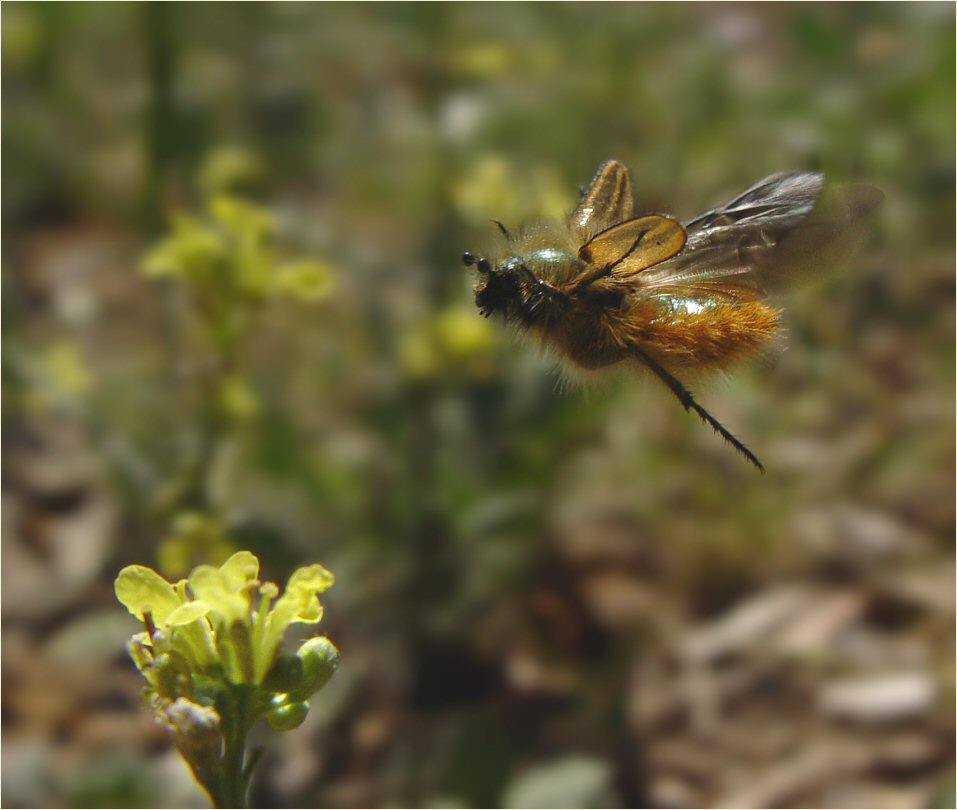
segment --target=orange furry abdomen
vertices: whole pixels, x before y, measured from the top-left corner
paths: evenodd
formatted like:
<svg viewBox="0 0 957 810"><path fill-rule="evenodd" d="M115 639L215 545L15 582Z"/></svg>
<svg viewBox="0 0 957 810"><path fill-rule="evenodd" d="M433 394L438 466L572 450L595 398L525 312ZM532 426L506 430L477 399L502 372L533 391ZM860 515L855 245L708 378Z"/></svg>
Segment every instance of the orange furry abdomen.
<svg viewBox="0 0 957 810"><path fill-rule="evenodd" d="M613 331L620 331L625 343L633 343L664 364L671 367L696 367L704 369L716 369L730 366L761 349L776 333L781 310L773 308L759 301L718 304L698 313L669 313L663 317L646 304L639 304L627 311L620 322L611 326Z"/></svg>

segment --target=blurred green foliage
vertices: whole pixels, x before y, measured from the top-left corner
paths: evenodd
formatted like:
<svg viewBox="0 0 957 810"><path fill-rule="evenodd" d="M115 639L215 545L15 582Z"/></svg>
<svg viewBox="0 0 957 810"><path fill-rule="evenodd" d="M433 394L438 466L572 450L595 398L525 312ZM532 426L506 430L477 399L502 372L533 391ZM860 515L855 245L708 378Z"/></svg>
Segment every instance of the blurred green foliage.
<svg viewBox="0 0 957 810"><path fill-rule="evenodd" d="M210 471L222 447L239 441L261 414L260 400L246 379L252 370L245 366L250 344L257 338L260 315L266 303L274 301L287 306L321 303L331 292L334 277L327 264L309 259L280 260L274 245L275 219L265 207L225 190L241 189L255 174L256 161L238 149L216 150L208 157L201 172L201 183L208 195L206 220L180 213L174 217L171 233L148 250L141 267L148 278L176 281L188 301L191 317L181 318L177 326L187 341L194 321L200 333L186 349L195 356L208 358L208 370L201 374L198 398L199 451L186 456L160 491L160 511L174 515L172 535L160 544L157 554L161 569L170 576L182 576L194 563L222 563L235 549L218 513L208 516L181 508L223 509L226 505L211 490ZM230 464L243 463L231 458Z"/></svg>
<svg viewBox="0 0 957 810"><path fill-rule="evenodd" d="M800 537L803 515L844 504L885 514L930 539L929 567L950 553L953 527L954 8L947 3L723 4L19 4L4 5L4 418L15 432L42 416L81 425L112 475L125 518L112 563L165 561L170 570L250 547L276 575L317 557L338 573L329 604L329 633L343 652L341 696L308 743L323 746L325 769L289 794L267 779L263 802L494 805L526 766L564 754L603 757L633 741L619 725L628 660L666 647L668 627L712 615L765 583L818 571ZM869 248L847 272L787 300L785 351L696 393L770 468L763 480L655 385L617 378L582 387L565 385L549 361L474 310L460 257L493 235L492 217L512 228L531 217L563 215L600 162L611 156L631 167L639 208L690 217L774 171L801 167L878 185L887 199ZM653 584L654 608L633 633L596 625L576 599L575 570L560 549L599 544L618 526ZM577 672L571 707L491 708L512 649L531 645L543 659ZM496 752L479 777L464 766L485 749ZM528 607L545 590L562 608ZM348 794L350 780L370 776L366 793Z"/></svg>

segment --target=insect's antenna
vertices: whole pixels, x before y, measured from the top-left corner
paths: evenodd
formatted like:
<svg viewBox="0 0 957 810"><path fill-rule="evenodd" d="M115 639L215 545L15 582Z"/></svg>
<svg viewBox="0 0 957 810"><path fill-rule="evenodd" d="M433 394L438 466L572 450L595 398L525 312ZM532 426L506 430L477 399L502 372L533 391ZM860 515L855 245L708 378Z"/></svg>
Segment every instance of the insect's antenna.
<svg viewBox="0 0 957 810"><path fill-rule="evenodd" d="M709 413L695 401L690 391L678 380L669 373L642 350L635 346L631 346L634 352L668 387L686 410L694 410L704 422L709 425L763 474L766 470L757 457L740 441L725 428Z"/></svg>
<svg viewBox="0 0 957 810"><path fill-rule="evenodd" d="M501 221L493 219L491 221L495 224L508 241L512 241L512 236L508 230Z"/></svg>

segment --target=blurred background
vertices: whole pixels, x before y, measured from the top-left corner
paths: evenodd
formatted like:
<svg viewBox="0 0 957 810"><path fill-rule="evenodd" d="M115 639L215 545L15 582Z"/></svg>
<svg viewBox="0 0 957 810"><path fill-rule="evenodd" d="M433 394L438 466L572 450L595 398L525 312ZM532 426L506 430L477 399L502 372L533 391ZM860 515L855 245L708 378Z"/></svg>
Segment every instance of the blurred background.
<svg viewBox="0 0 957 810"><path fill-rule="evenodd" d="M296 732L260 735L268 750L252 792L259 806L946 807L954 804L954 229L955 65L953 4L15 4L2 5L3 280L2 801L5 806L205 806L205 799L138 697L142 684L123 648L136 623L115 601L111 584L121 565L143 562L172 578L245 547L262 557L266 577L281 583L296 566L318 560L337 574L320 628L341 648L342 667ZM497 218L513 228L530 216L563 216L601 161L614 156L631 167L639 208L689 218L775 171L802 167L879 186L887 196L864 251L848 269L786 299L785 336L770 357L696 390L703 404L766 462L762 477L654 382L627 379L565 391L552 363L474 310L461 252L483 250Z"/></svg>

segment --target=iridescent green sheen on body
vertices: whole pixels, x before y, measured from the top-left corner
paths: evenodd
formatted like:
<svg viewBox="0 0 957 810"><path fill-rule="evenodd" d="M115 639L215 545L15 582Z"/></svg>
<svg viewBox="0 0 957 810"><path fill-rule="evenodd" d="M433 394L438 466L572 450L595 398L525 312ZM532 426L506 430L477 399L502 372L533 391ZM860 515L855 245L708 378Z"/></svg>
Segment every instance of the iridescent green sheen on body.
<svg viewBox="0 0 957 810"><path fill-rule="evenodd" d="M576 253L560 247L542 247L528 252L522 257L512 257L516 262L523 262L536 277L553 282L563 280L571 276L580 270L583 264Z"/></svg>

